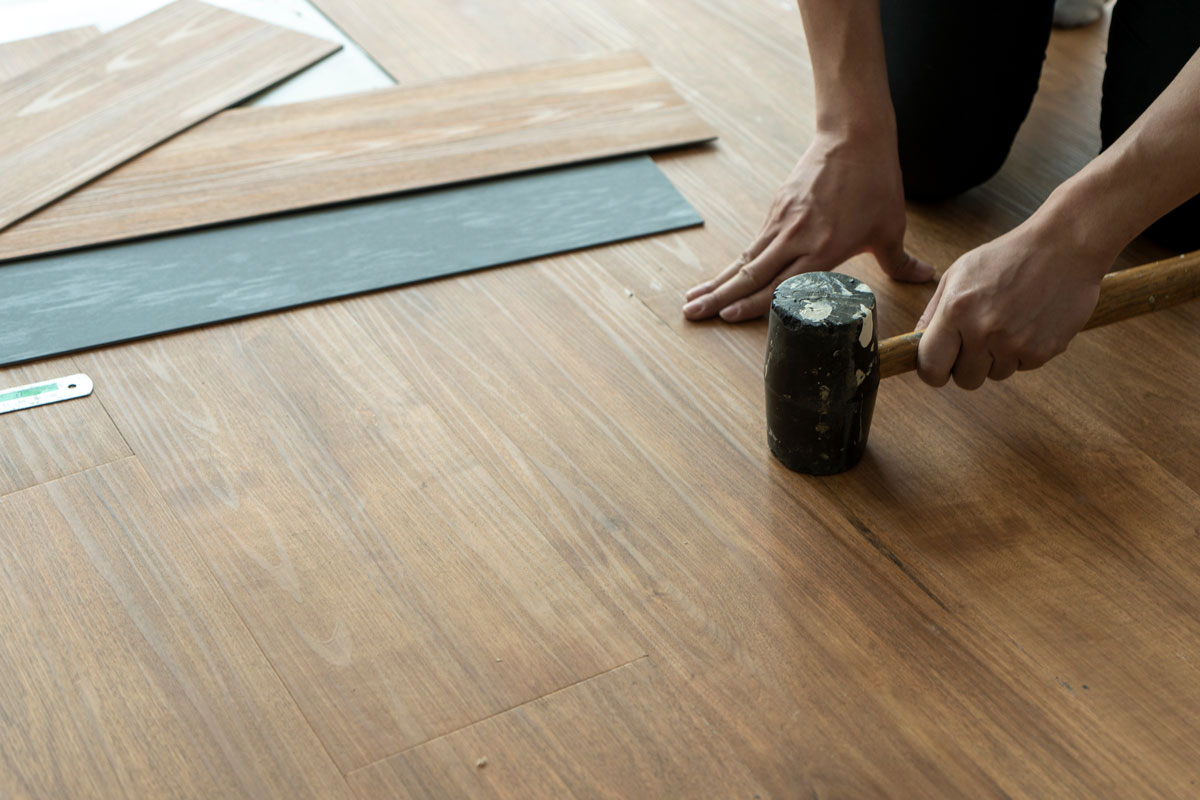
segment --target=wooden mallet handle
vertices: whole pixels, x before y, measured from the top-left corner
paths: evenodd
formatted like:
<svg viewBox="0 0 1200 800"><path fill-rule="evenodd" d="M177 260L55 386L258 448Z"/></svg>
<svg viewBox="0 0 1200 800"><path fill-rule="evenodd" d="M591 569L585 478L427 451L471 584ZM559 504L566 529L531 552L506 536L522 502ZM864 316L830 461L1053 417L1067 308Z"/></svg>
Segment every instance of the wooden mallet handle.
<svg viewBox="0 0 1200 800"><path fill-rule="evenodd" d="M1200 296L1200 250L1188 254L1108 274L1101 281L1099 298L1095 309L1083 329L1090 329L1131 317L1170 307ZM914 370L917 364L917 350L923 331L915 331L879 342L880 376L884 378Z"/></svg>

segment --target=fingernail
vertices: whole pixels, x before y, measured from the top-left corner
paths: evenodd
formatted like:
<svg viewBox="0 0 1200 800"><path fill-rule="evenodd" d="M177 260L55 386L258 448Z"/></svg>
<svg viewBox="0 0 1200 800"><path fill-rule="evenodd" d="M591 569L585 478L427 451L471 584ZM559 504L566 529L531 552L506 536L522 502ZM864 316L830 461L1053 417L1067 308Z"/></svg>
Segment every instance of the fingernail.
<svg viewBox="0 0 1200 800"><path fill-rule="evenodd" d="M710 290L711 286L710 282L706 282L695 286L687 290L685 297L689 299L694 299L699 294L706 293Z"/></svg>
<svg viewBox="0 0 1200 800"><path fill-rule="evenodd" d="M703 298L690 301L684 305L682 310L685 315L692 316L701 312L705 304Z"/></svg>
<svg viewBox="0 0 1200 800"><path fill-rule="evenodd" d="M719 316L724 320L728 322L737 321L738 315L736 307L731 305L721 310Z"/></svg>

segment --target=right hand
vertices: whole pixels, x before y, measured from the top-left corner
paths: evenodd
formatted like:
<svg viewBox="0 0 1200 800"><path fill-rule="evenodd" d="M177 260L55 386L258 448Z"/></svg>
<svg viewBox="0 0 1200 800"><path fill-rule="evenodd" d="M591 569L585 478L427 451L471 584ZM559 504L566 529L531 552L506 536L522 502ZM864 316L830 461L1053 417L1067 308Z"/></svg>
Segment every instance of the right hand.
<svg viewBox="0 0 1200 800"><path fill-rule="evenodd" d="M761 232L741 257L714 278L687 291L683 314L692 321L717 316L730 323L759 317L768 312L774 290L786 278L805 272L832 270L858 253L871 252L885 273L894 279L913 282L929 281L934 275L934 267L907 254L903 246L905 215L903 188L894 137L854 137L819 132L775 197Z"/></svg>

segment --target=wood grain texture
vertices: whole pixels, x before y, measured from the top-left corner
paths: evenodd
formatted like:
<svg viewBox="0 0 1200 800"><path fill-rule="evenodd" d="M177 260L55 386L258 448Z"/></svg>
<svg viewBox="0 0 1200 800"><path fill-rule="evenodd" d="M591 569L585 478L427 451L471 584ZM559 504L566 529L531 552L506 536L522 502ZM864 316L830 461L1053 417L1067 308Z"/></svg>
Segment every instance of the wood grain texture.
<svg viewBox="0 0 1200 800"><path fill-rule="evenodd" d="M90 354L81 359L97 376L123 375L117 422L154 470L172 508L199 536L211 563L335 758L358 767L490 715L488 698L504 692L511 658L524 650L523 681L551 683L560 660L588 652L549 626L530 637L512 602L579 610L580 575L587 584L589 613L633 627L636 641L608 666L651 648L699 685L685 693L714 749L725 739L742 760L781 724L789 730L789 760L746 768L773 793L808 779L857 795L889 783L923 796L963 785L976 794L998 794L1005 765L1055 781L1077 781L1090 764L1058 765L1034 752L1066 753L1037 703L1010 691L980 693L998 679L945 634L942 609L892 568L863 569L873 552L845 523L820 519L777 487L751 448L758 426L727 388L696 373L698 362L594 264L567 258L541 269L517 268L255 320L241 325ZM984 769L968 753L999 736L1013 760ZM481 629L512 645L497 663L476 640ZM481 604L472 585L486 576L493 587L514 586ZM399 662L381 661L401 632L411 644ZM899 646L911 655L910 669L892 669L886 655ZM496 548L463 564L449 547ZM509 576L532 565L539 579L536 589ZM944 730L944 718L964 716L981 722ZM540 545L505 546L519 530ZM555 662L537 656L538 641L552 644ZM164 362L181 371L180 379L164 380ZM411 730L391 733L402 711ZM987 711L1004 707L1003 724Z"/></svg>
<svg viewBox="0 0 1200 800"><path fill-rule="evenodd" d="M930 651L881 642L889 666L835 667L820 647L792 640L778 658L745 656L771 637L761 630L779 610L762 606L723 640L731 649L677 653L668 634L647 643L650 654L675 653L691 672L705 670L706 719L773 795L793 796L801 790L845 796L1187 794L1195 775L1193 588L1200 579L1189 561L1164 574L1170 554L1195 535L1197 474L1191 443L1199 434L1186 412L1194 393L1195 314L1180 308L1082 337L1071 349L1088 363L1056 362L1042 382L1005 385L996 403L951 390L938 393L906 378L882 391L872 446L880 457L835 485L791 475L771 464L758 431L742 431L744 446L780 473L775 490L757 500L774 514L782 551L798 537L821 553L824 545L778 499L787 495L813 510L876 577L893 573L947 613L932 621L944 645L961 644L978 663L941 663L939 690L879 685L931 664ZM751 240L773 195L813 130L811 79L795 9L770 3L613 1L572 10L612 46L640 46L720 133L722 145L713 153L658 156L657 162L710 222L704 229L608 248L594 262L654 312L684 344L661 359L670 365L700 359L696 374L726 376L739 402L702 385L678 393L698 403L710 396L752 420L761 420L762 325L689 325L678 314L684 288L709 277ZM988 184L949 204L909 209L909 249L941 265L1014 225L1093 154L1104 30L1100 27L1054 36L1042 90L1005 169ZM425 18L426 47L480 69L491 65L489 47L455 48L453 10L393 3L377 20ZM797 582L782 588L760 573L755 598L793 600L808 586L863 601L897 589L860 584L824 567L809 581L803 567L781 559L778 568ZM932 289L886 283L868 258L845 266L880 292L884 335L910 330ZM911 732L928 751L887 733L872 739L880 718L922 726L922 703L938 705L939 724L971 753L965 757L934 755L942 736ZM789 684L789 674L820 675L827 670L867 681L871 688L842 683L827 696L853 698L840 708L821 704ZM553 373L542 361L542 374L516 379L522 405L551 409L551 400L528 389ZM535 280L497 298L507 308L540 303L545 287ZM552 44L573 35L582 51L597 44L575 24L546 34ZM1121 259L1122 266L1152 260L1163 251L1138 241ZM626 441L651 449L653 434L626 432L627 416L612 412ZM712 606L734 615L735 595L716 589ZM621 479L602 472L593 485L611 498ZM744 524L724 537L745 552L750 534ZM406 51L393 46L388 68L403 75ZM482 2L471 20L500 14L503 4ZM970 691L978 707L948 701L946 691ZM649 392L645 381L625 391L658 409ZM681 572L722 585L686 558ZM825 721L851 719L851 730L811 729ZM994 736L1014 737L1030 746L1021 756ZM991 785L957 771L967 763L989 775ZM559 298L541 309L552 318L570 307ZM631 599L628 603L660 618L661 606ZM965 732L980 718L993 727L978 737ZM487 416L509 430L511 417L498 409ZM548 499L539 499L546 508L591 507ZM544 419L557 416L548 410L530 426L545 438ZM712 513L736 517L742 507L733 502ZM465 379L459 373L443 379L449 393ZM699 595L660 588L661 596L675 599ZM825 744L812 759L797 743ZM728 467L722 480L736 482L746 471ZM596 581L613 575L607 552ZM506 379L473 364L494 386ZM380 296L353 302L373 307L390 301ZM424 74L430 62L413 58L410 69ZM539 42L531 39L523 56L537 58ZM495 370L495 351L482 350L483 362ZM1167 537L1161 555L1151 555L1156 537ZM1127 645L1120 640L1128 625L1139 632ZM531 451L538 440L532 432L519 441ZM899 703L881 715L875 702ZM589 442L613 435L578 433ZM589 391L604 382L576 380ZM625 321L645 334L654 326ZM486 26L463 25L486 38ZM569 335L591 329L592 317ZM573 437L562 429L554 444Z"/></svg>
<svg viewBox="0 0 1200 800"><path fill-rule="evenodd" d="M129 456L130 450L102 406L100 394L94 391L91 396L0 415L0 496ZM79 369L72 359L63 358L44 361L34 366L0 369L0 390L77 373Z"/></svg>
<svg viewBox="0 0 1200 800"><path fill-rule="evenodd" d="M703 141L716 136L641 55L629 52L541 65L272 108L252 108L229 110L126 164L0 234L0 260L289 210Z"/></svg>
<svg viewBox="0 0 1200 800"><path fill-rule="evenodd" d="M41 64L60 54L99 36L100 32L95 27L80 27L30 38L0 43L0 81L4 81Z"/></svg>
<svg viewBox="0 0 1200 800"><path fill-rule="evenodd" d="M361 798L507 797L516 800L537 797L710 797L715 787L736 788L739 797L762 796L762 790L742 767L728 744L709 735L704 723L686 706L678 687L683 677L644 658L348 775L348 779ZM635 776L631 781L618 783L613 776ZM547 740L556 743L553 749L545 747Z"/></svg>
<svg viewBox="0 0 1200 800"><path fill-rule="evenodd" d="M930 390L910 375L882 387L869 455L857 471L834 479L803 478L777 466L765 448L762 413L763 325L684 324L681 291L727 264L757 232L770 199L813 131L812 80L795 6L770 0L603 0L442 3L381 0L372 18L392 71L405 81L617 47L639 47L722 137L716 149L659 156L658 163L709 221L704 228L129 345L78 359L102 384L121 387L116 419L321 736L365 793L628 796L688 794L671 734L721 763L694 765L714 797L1191 797L1197 782L1197 537L1200 422L1190 411L1200 390L1200 311L1187 305L1087 334L1047 367L975 393ZM1093 147L1104 28L1054 35L1041 93L1007 166L989 183L946 205L910 208L909 248L941 265L1019 222ZM883 336L910 330L933 287L890 284L868 258L844 266L877 290ZM552 612L560 601L591 615L573 629ZM470 751L503 769L476 775ZM642 682L624 681L645 663L659 672ZM615 727L634 741L623 751L609 733Z"/></svg>
<svg viewBox="0 0 1200 800"><path fill-rule="evenodd" d="M365 339L353 319L338 311L321 328L292 326L295 312L85 356L84 363L113 388L118 424L155 475L157 484L341 769L348 771L632 660L644 652L583 584L528 517L505 493L390 361L390 343Z"/></svg>
<svg viewBox="0 0 1200 800"><path fill-rule="evenodd" d="M346 797L345 782L136 461L127 459L0 499L0 714L0 794L7 798L144 797Z"/></svg>
<svg viewBox="0 0 1200 800"><path fill-rule="evenodd" d="M1061 695L1040 700L1062 717L1056 726L1064 746L1090 751L1098 771L1073 779L1090 792L1183 793L1194 778L1192 737L1197 701L1192 653L1200 641L1186 588L1198 574L1190 556L1180 564L1172 554L1194 538L1200 499L1099 416L1086 398L1095 380L1065 358L1038 372L973 395L968 405L953 391L931 392L912 375L881 386L870 448L862 466L844 479L784 479L812 505L826 499L880 555L942 603L987 653L987 664L1018 659L1029 667L1014 684L1037 693L1042 685ZM749 341L740 353L719 345L700 330L688 341L744 388L747 401L758 404L760 344ZM1148 767L1138 775L1122 774L1115 764L1134 751ZM1020 796L1037 796L1039 777L1012 792ZM1097 725L1106 732L1094 741L1080 729ZM1073 353L1113 327L1081 338ZM1188 429L1186 421L1162 438L1177 437ZM1107 375L1107 368L1092 360L1093 376ZM1181 394L1197 388L1189 376L1179 388ZM1168 319L1183 309L1157 314Z"/></svg>
<svg viewBox="0 0 1200 800"><path fill-rule="evenodd" d="M173 235L9 263L0 269L0 316L10 323L0 331L0 364L19 362L413 282L702 223L700 219L648 157L640 156L544 171Z"/></svg>
<svg viewBox="0 0 1200 800"><path fill-rule="evenodd" d="M317 0L313 3L399 82L436 79L475 73L481 69L500 69L536 63L541 60L571 58L626 46L630 38L591 3L562 3L555 0L511 0L473 4L469 12L420 2L379 2L375 0ZM538 22L538 36L529 36L527 24L534 19Z"/></svg>
<svg viewBox="0 0 1200 800"><path fill-rule="evenodd" d="M1187 709L1172 717L1172 733L1161 736L1103 714L1069 723L1074 701L1044 673L1046 663L1015 648L1012 639L906 560L887 558L871 536L880 519L853 515L821 494L819 481L793 479L763 448L760 376L726 384L664 327L645 323L645 309L604 274L617 246L603 254L556 258L553 264L479 274L463 280L474 289L438 284L352 302L370 338L397 342L398 368L416 382L519 504L545 520L547 534L604 598L647 639L647 647L697 679L702 699L692 700L718 736L729 738L753 775L773 794L788 796L798 784L844 795L1035 795L1046 785L1088 795L1126 785L1159 786L1154 768L1130 765L1118 754L1181 737ZM1159 662L1155 673L1180 688L1192 666ZM941 419L920 418L921 430L901 433L896 443L940 429ZM1187 505L1175 502L1160 523L1188 520ZM1179 777L1186 744L1162 761ZM482 386L520 387L511 399L482 390ZM1166 611L1162 596L1148 598L1147 614ZM1071 624L1049 626L1060 645ZM1156 690L1125 687L1146 703ZM940 498L926 488L913 505ZM864 493L887 484L864 480ZM542 409L533 420L516 409ZM1178 625L1187 611L1169 615Z"/></svg>
<svg viewBox="0 0 1200 800"><path fill-rule="evenodd" d="M336 45L191 0L179 1L48 61L0 84L0 137L6 144L0 155L0 172L6 176L0 187L0 229L115 166L239 100L282 79L338 49Z"/></svg>

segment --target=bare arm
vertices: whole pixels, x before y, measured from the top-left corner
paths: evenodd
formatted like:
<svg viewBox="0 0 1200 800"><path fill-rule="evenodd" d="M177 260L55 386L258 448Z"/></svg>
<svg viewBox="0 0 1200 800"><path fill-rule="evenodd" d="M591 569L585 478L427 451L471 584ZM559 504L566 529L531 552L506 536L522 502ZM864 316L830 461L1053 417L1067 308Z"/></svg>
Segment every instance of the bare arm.
<svg viewBox="0 0 1200 800"><path fill-rule="evenodd" d="M888 87L878 0L799 0L815 79L818 125L813 141L774 200L760 233L741 257L714 278L689 290L683 312L690 319L703 319L719 314L727 321L735 322L760 316L768 311L772 292L786 278L797 273L832 269L859 252L871 251L889 276L922 282L933 276L933 268L908 256L903 250L904 202L896 139L896 125Z"/></svg>
<svg viewBox="0 0 1200 800"><path fill-rule="evenodd" d="M878 0L799 0L800 13L805 27L816 92L817 131L850 136L882 137L895 144L895 123L888 86Z"/></svg>
<svg viewBox="0 0 1200 800"><path fill-rule="evenodd" d="M1076 175L1057 188L1031 218L1007 234L962 256L947 272L917 327L929 326L920 346L918 364L923 380L941 386L951 377L963 388L977 388L986 379L1004 379L1018 369L1034 369L1062 351L1086 321L1097 301L1099 282L1124 247L1146 227L1200 191L1200 56L1197 52L1151 106L1117 141Z"/></svg>

